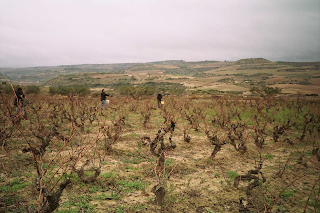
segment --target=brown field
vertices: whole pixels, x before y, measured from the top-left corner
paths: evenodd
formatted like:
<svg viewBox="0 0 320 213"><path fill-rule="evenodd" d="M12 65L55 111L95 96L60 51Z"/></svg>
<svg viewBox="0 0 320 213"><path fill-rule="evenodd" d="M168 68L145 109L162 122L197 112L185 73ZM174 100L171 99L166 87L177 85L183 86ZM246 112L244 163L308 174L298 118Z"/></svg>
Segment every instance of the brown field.
<svg viewBox="0 0 320 213"><path fill-rule="evenodd" d="M78 97L35 95L29 95L30 105L26 106L27 116L15 115L10 96L2 96L0 116L1 133L0 212L36 212L43 209L48 199L46 190L50 188L53 193L67 180L71 181L62 191L56 213L74 212L144 212L148 213L159 212L298 212L319 212L319 174L320 170L319 135L319 101L300 98L283 99L272 97L261 98L257 97L246 98L231 96L164 96L165 104L159 110L154 97L134 98L117 96L111 97L107 110L100 110L99 97ZM235 85L221 84L221 88L238 89ZM154 188L165 190L163 197L155 192ZM142 137L149 137L151 141L145 141ZM77 172L83 167L83 174ZM186 136L191 140L186 142Z"/></svg>
<svg viewBox="0 0 320 213"><path fill-rule="evenodd" d="M293 85L283 84L276 84L275 86L283 89L283 93L298 94L320 94L320 87L317 85L297 85L291 84Z"/></svg>

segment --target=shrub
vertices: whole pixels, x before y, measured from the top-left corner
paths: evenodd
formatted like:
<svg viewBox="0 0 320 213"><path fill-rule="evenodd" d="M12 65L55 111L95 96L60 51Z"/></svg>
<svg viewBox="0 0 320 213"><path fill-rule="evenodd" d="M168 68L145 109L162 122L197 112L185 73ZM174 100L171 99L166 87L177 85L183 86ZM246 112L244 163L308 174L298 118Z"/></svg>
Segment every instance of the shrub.
<svg viewBox="0 0 320 213"><path fill-rule="evenodd" d="M11 85L5 84L1 84L0 87L0 91L5 93L6 94L13 94L14 92L12 89ZM14 90L18 90L16 89L20 86L16 85L14 85L13 84Z"/></svg>
<svg viewBox="0 0 320 213"><path fill-rule="evenodd" d="M256 92L262 96L267 95L271 96L274 95L281 93L282 89L277 87L271 87L265 86L261 88L257 87L252 87L250 90L251 94L252 93Z"/></svg>
<svg viewBox="0 0 320 213"><path fill-rule="evenodd" d="M35 85L29 85L31 86L27 86L25 89L26 94L36 94L40 93L40 87Z"/></svg>
<svg viewBox="0 0 320 213"><path fill-rule="evenodd" d="M298 82L297 84L304 85L310 85L311 83L307 81L300 81L302 82Z"/></svg>
<svg viewBox="0 0 320 213"><path fill-rule="evenodd" d="M126 85L122 85L117 88L121 96L122 95L128 95L136 97L139 96L148 95L152 95L156 93L155 88L148 86L135 86L129 85L131 86Z"/></svg>
<svg viewBox="0 0 320 213"><path fill-rule="evenodd" d="M270 95L275 95L281 93L282 89L277 87L272 88L274 87L263 87L263 90L265 94Z"/></svg>
<svg viewBox="0 0 320 213"><path fill-rule="evenodd" d="M90 94L90 89L86 87L82 86L72 86L74 87L66 86L59 86L57 87L50 87L49 89L49 93L52 95L58 94L63 95L76 95L85 96L89 94Z"/></svg>
<svg viewBox="0 0 320 213"><path fill-rule="evenodd" d="M318 94L314 93L310 94L305 94L305 96L318 96Z"/></svg>
<svg viewBox="0 0 320 213"><path fill-rule="evenodd" d="M31 86L26 86L22 87L23 90L25 94L36 94L40 93L40 87L35 85L29 85ZM7 84L5 83L7 82L2 82L2 84L0 84L0 91L2 91L6 94L13 94L13 91L11 85ZM17 90L19 86L17 85L13 85L15 91L16 90Z"/></svg>

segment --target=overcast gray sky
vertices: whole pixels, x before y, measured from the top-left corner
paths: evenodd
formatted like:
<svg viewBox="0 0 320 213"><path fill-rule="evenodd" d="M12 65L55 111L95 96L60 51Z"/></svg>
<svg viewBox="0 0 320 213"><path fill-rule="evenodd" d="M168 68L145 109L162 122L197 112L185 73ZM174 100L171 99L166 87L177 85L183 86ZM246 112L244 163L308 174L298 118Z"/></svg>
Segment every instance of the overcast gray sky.
<svg viewBox="0 0 320 213"><path fill-rule="evenodd" d="M262 57L274 61L280 60L287 61L320 61L320 0L315 0L0 0L0 67L15 66L43 66L75 64L146 62L164 60L184 60L189 61L212 60L236 60L244 58Z"/></svg>

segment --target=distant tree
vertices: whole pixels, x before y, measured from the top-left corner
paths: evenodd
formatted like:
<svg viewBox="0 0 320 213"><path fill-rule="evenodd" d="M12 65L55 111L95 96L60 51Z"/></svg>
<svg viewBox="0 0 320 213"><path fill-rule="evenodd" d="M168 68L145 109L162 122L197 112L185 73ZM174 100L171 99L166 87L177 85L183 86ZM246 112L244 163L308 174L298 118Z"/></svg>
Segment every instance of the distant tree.
<svg viewBox="0 0 320 213"><path fill-rule="evenodd" d="M261 89L258 87L252 87L250 90L250 91L252 94L256 93L261 94Z"/></svg>
<svg viewBox="0 0 320 213"><path fill-rule="evenodd" d="M53 95L57 94L64 95L74 95L85 96L89 94L90 94L90 89L86 87L82 86L76 86L72 87L68 86L59 86L57 87L50 87L49 89L49 93Z"/></svg>
<svg viewBox="0 0 320 213"><path fill-rule="evenodd" d="M25 87L25 90L26 94L36 94L40 93L40 87L35 85L32 85Z"/></svg>
<svg viewBox="0 0 320 213"><path fill-rule="evenodd" d="M14 90L12 88L11 85L5 83L7 82L3 82L6 84L1 84L0 87L0 91L6 94L12 94L15 92L13 91L15 90L20 86L16 85L13 85L14 89Z"/></svg>
<svg viewBox="0 0 320 213"><path fill-rule="evenodd" d="M155 94L155 88L147 85L145 86L140 86L126 85L122 85L117 88L121 96L122 95L128 95L134 98L139 98L141 96L147 95L151 95Z"/></svg>
<svg viewBox="0 0 320 213"><path fill-rule="evenodd" d="M257 93L264 97L265 96L272 96L278 94L280 94L282 91L282 89L277 87L273 87L265 86L261 88L259 87L252 87L250 90L250 91L252 94Z"/></svg>
<svg viewBox="0 0 320 213"><path fill-rule="evenodd" d="M272 96L278 94L280 94L282 91L282 89L277 87L271 87L265 86L267 87L263 87L263 92L267 95Z"/></svg>

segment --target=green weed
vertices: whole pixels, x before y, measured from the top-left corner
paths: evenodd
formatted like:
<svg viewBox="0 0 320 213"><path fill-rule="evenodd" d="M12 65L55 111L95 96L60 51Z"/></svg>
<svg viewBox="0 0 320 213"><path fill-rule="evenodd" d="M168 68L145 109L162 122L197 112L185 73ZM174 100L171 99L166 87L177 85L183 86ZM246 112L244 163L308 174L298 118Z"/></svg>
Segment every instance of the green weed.
<svg viewBox="0 0 320 213"><path fill-rule="evenodd" d="M98 185L99 186L94 186L96 185L90 187L90 192L93 193L100 192L104 189L102 187Z"/></svg>
<svg viewBox="0 0 320 213"><path fill-rule="evenodd" d="M91 205L90 202L91 201L92 201L91 197L86 195L80 195L82 196L78 196L72 197L69 199L69 201L62 203L61 206L66 207L74 207L74 206L79 208L78 211L81 209L85 211L86 212L95 212L95 206Z"/></svg>
<svg viewBox="0 0 320 213"><path fill-rule="evenodd" d="M171 159L166 159L165 162L165 166L168 166L172 164L173 162L173 160Z"/></svg>
<svg viewBox="0 0 320 213"><path fill-rule="evenodd" d="M120 191L121 190L127 192L131 192L135 190L144 190L145 186L146 188L146 183L145 183L141 181L133 181L121 180L117 182L116 181L116 185L118 185Z"/></svg>
<svg viewBox="0 0 320 213"><path fill-rule="evenodd" d="M138 168L131 166L126 166L123 168L127 171L137 171L138 169Z"/></svg>
<svg viewBox="0 0 320 213"><path fill-rule="evenodd" d="M212 211L211 208L207 207L206 207L205 206L205 210L209 213L214 213L213 209Z"/></svg>
<svg viewBox="0 0 320 213"><path fill-rule="evenodd" d="M281 197L286 198L284 199L291 197L295 192L296 191L286 190L281 194Z"/></svg>
<svg viewBox="0 0 320 213"><path fill-rule="evenodd" d="M12 180L11 184L13 192L14 191L15 192L26 187L26 186L30 184L28 183L22 183L20 182L20 178L14 178L16 179ZM9 192L11 192L11 189L9 181L5 186L0 187L0 191Z"/></svg>
<svg viewBox="0 0 320 213"><path fill-rule="evenodd" d="M94 198L98 200L118 200L120 199L120 195L112 193L114 192L112 191L110 195L108 195L105 193L100 194L95 196Z"/></svg>
<svg viewBox="0 0 320 213"><path fill-rule="evenodd" d="M267 155L265 157L270 160L273 159L273 155L271 154Z"/></svg>
<svg viewBox="0 0 320 213"><path fill-rule="evenodd" d="M233 171L228 171L227 174L228 177L232 179L233 179L239 175L235 172Z"/></svg>

